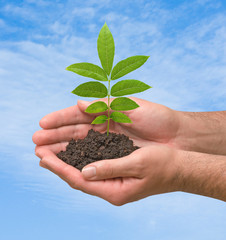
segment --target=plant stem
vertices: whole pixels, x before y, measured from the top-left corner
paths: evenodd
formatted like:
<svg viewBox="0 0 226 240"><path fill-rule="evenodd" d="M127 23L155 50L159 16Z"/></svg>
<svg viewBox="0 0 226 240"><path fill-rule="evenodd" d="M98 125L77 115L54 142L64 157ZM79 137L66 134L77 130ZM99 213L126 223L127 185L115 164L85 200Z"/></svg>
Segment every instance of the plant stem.
<svg viewBox="0 0 226 240"><path fill-rule="evenodd" d="M109 135L109 131L110 119L110 80L112 79L108 78L108 105L107 103L108 109L108 117L107 132L107 137Z"/></svg>

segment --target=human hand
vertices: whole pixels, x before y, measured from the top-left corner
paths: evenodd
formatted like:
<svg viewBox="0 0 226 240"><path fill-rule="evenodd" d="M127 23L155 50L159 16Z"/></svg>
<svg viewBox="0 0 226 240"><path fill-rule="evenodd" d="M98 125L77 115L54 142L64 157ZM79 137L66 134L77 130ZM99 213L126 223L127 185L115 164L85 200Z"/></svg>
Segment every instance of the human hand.
<svg viewBox="0 0 226 240"><path fill-rule="evenodd" d="M136 98L131 98L134 100L140 105L140 107L131 111L126 111L126 113L132 120L133 124L123 123L116 123L112 121L110 123L110 131L118 133L123 133L133 140L135 144L141 147L146 146L155 142L167 144L175 147L179 147L177 139L177 133L179 126L179 121L177 112L162 105ZM40 120L40 125L44 130L37 131L33 136L34 144L41 145L60 143L66 144L70 139L75 138L73 139L83 138L88 134L88 130L92 128L100 132L105 132L107 128L107 124L93 125L90 124L92 121L98 114L88 114L84 112L90 103L85 101L78 101L78 105L71 107L49 114Z"/></svg>
<svg viewBox="0 0 226 240"><path fill-rule="evenodd" d="M126 112L132 120L134 124L118 124L111 122L109 130L118 133L124 133L132 139L136 145L142 147L130 155L119 160L107 160L106 164L110 164L112 161L119 164L121 171L115 175L105 168L97 172L98 181L89 181L86 178L87 171L83 171L83 176L80 171L58 159L55 154L65 149L68 142L71 138L77 139L85 137L90 127L101 132L106 131L107 125L91 125L90 122L95 118L96 114L88 114L84 112L90 102L78 101L78 105L49 114L40 121L40 126L44 129L36 132L33 136L33 141L37 144L36 153L41 159L40 166L47 168L58 175L72 187L94 195L100 196L116 205L120 205L129 201L134 201L149 195L170 191L173 190L169 183L171 177L164 173L167 170L172 169L166 163L169 156L167 156L168 151L164 152L164 146L161 154L165 156L163 161L157 161L157 155L160 150L156 145L156 150L148 148L148 146L153 146L155 142L169 143L174 137L174 131L171 130L177 128L176 121L173 111L168 108L161 105L138 99L133 98L141 107L132 111ZM153 159L156 165L156 169L152 166L152 173L149 177L148 170L150 168L148 161L151 153L156 156ZM151 184L146 184L149 180L147 179L151 179ZM165 174L159 175L158 170ZM105 160L98 163L105 163ZM105 171L105 175L100 173ZM142 192L137 195L141 190ZM100 180L106 178L105 180Z"/></svg>
<svg viewBox="0 0 226 240"><path fill-rule="evenodd" d="M40 126L44 129L36 132L33 136L33 140L37 145L36 150L36 154L41 158L40 165L54 172L74 188L103 198L116 205L121 205L125 203L143 198L147 196L160 193L180 190L213 197L220 199L225 200L225 192L224 179L226 175L221 173L225 170L225 157L199 153L180 151L185 147L186 131L191 132L196 127L195 134L190 134L188 140L196 139L198 131L208 129L210 129L204 118L194 117L194 113L184 113L175 111L161 105L149 102L139 99L134 99L141 107L127 113L132 120L134 124L115 124L112 121L110 131L124 133L134 140L135 144L142 147L129 155L123 158L112 160L105 160L93 163L91 165L96 167L96 178L87 178L87 167L81 172L57 158L55 154L64 149L70 139L84 138L91 127L101 132L106 131L106 125L90 125L90 122L95 118L96 114L87 114L83 112L89 104L89 102L79 101L77 105L48 115L40 121ZM208 141L203 141L204 145L202 149L206 150ZM224 112L218 113L224 121ZM212 119L215 119L216 113L213 113ZM211 123L211 113L208 113ZM174 148L166 147L171 144ZM203 136L202 133L197 136Z"/></svg>
<svg viewBox="0 0 226 240"><path fill-rule="evenodd" d="M221 155L215 155L179 150L168 147L162 144L155 144L140 148L129 155L119 159L97 161L86 166L81 172L77 169L67 164L55 156L64 147L60 144L53 144L36 147L36 155L41 157L40 166L48 169L60 177L65 181L73 188L84 192L93 195L103 198L113 204L118 206L144 198L151 195L176 191L182 191L211 197L226 201L226 190L225 186L226 178L226 157Z"/></svg>
<svg viewBox="0 0 226 240"><path fill-rule="evenodd" d="M135 201L151 195L175 191L177 190L176 180L177 172L177 168L175 160L175 150L166 146L157 144L147 146L137 150L131 154L120 159L106 160L95 162L85 167L82 172L57 158L55 154L61 150L63 146L59 144L48 145L36 147L36 154L41 158L40 165L41 166L48 169L57 175L69 184L72 188L83 191L83 192L100 197L115 205L119 206L129 202ZM89 167L93 166L96 171L96 175L91 177L89 169L93 173L95 172Z"/></svg>

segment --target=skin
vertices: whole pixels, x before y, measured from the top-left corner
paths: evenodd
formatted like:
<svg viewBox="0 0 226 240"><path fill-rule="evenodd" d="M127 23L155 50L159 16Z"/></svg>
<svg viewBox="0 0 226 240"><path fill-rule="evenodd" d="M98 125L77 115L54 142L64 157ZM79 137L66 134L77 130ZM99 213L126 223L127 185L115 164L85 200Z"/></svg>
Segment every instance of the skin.
<svg viewBox="0 0 226 240"><path fill-rule="evenodd" d="M226 201L225 191L226 159L225 155L226 112L208 113L190 113L175 111L164 106L140 99L132 97L141 107L125 113L132 119L133 124L122 124L111 122L110 127L110 131L118 133L123 133L131 138L135 144L142 147L129 155L118 160L105 160L90 164L84 168L82 172L67 164L56 157L56 153L64 149L71 138L77 139L86 137L89 128L102 132L106 131L107 124L95 125L89 124L98 114L88 114L84 112L90 102L78 101L78 105L46 115L40 122L40 125L43 129L36 132L33 136L33 140L36 145L36 155L40 157L40 166L48 169L59 176L73 188L102 198L117 206L143 198L151 195L176 191L183 191L207 196L220 199Z"/></svg>
<svg viewBox="0 0 226 240"><path fill-rule="evenodd" d="M180 125L179 130L177 133L178 138L176 139L177 145L180 149L191 151L221 155L226 155L226 111L210 112L178 112L177 113L180 120Z"/></svg>
<svg viewBox="0 0 226 240"><path fill-rule="evenodd" d="M197 194L214 198L226 201L226 156L201 153L195 152L181 151L177 151L176 162L177 160L178 168L177 174L178 190L181 191Z"/></svg>

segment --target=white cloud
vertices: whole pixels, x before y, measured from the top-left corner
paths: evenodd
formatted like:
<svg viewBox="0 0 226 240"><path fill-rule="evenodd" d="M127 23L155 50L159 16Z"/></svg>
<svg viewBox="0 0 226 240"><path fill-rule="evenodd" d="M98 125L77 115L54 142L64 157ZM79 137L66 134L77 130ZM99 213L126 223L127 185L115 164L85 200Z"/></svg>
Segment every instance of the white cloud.
<svg viewBox="0 0 226 240"><path fill-rule="evenodd" d="M116 22L117 24L117 21L125 21L129 20L128 16L125 16L125 15L114 12L110 12L106 14L101 17L101 21L105 22L106 20L107 24L109 22Z"/></svg>
<svg viewBox="0 0 226 240"><path fill-rule="evenodd" d="M3 7L3 11L8 14L19 16L26 19L30 19L34 18L34 15L36 15L33 9L34 8L32 8L25 6L19 6L11 4L8 4Z"/></svg>
<svg viewBox="0 0 226 240"><path fill-rule="evenodd" d="M5 21L1 19L0 20L0 27L4 27L5 25Z"/></svg>
<svg viewBox="0 0 226 240"><path fill-rule="evenodd" d="M34 4L38 6L47 6L51 4L51 1L43 0L25 0L26 3L30 4Z"/></svg>
<svg viewBox="0 0 226 240"><path fill-rule="evenodd" d="M70 27L66 24L63 24L58 21L56 21L50 26L50 30L54 31L52 32L58 35L62 35L68 32Z"/></svg>
<svg viewBox="0 0 226 240"><path fill-rule="evenodd" d="M96 40L99 30L99 20L108 19L116 44L116 63L117 61L135 54L146 54L151 56L148 62L140 69L128 76L146 82L155 88L137 96L156 102L162 103L179 110L203 111L208 110L219 110L225 108L224 102L226 85L225 52L226 31L225 26L226 17L220 14L213 18L209 17L178 31L176 36L165 36L164 27L167 21L171 20L170 12L157 4L146 5L143 15L138 19L112 10L105 14L97 11L105 5L104 1L87 1L92 5L99 4L97 8L89 7L66 9L65 14L62 18L47 24L54 34L61 35L56 42L52 33L31 35L31 39L17 42L1 42L0 55L0 80L2 89L0 106L1 112L0 123L2 127L0 135L0 150L16 159L16 163L22 175L35 181L29 185L26 180L20 183L27 189L38 191L43 190L48 195L44 201L53 203L53 198L57 200L53 205L62 208L76 209L87 204L99 208L107 209L109 205L103 201L68 189L62 181L48 172L41 171L38 167L37 160L33 153L34 147L31 141L31 137L34 131L38 129L38 121L44 114L75 104L78 98L69 93L73 88L83 81L81 77L65 71L65 67L76 62L87 61L99 64L96 47ZM153 197L142 202L135 203L116 210L112 208L117 216L127 218L139 216L139 211L143 213L148 209L156 214L155 208L166 205L164 211L176 209L181 212L188 210L182 201L186 200L186 205L191 201L191 208L200 206L200 202L209 202L195 197L187 197L175 195ZM92 32L96 31L95 37L84 36L77 29L76 23L64 16L71 12L78 18L86 17L93 18L88 27ZM6 5L5 11L28 17L31 13L28 9L14 8L10 5ZM146 217L153 228L158 227L158 220ZM65 193L64 201L60 198L60 193ZM154 21L149 14L149 9L152 9L151 16L155 16ZM47 41L44 43L38 43L39 39ZM76 31L70 32L75 25ZM137 210L133 210L134 206L139 206ZM16 158L18 152L22 155ZM93 19L98 15L98 20ZM12 153L11 147L15 148ZM21 175L17 175L19 180ZM48 182L49 186L44 185Z"/></svg>
<svg viewBox="0 0 226 240"><path fill-rule="evenodd" d="M95 8L91 7L84 7L86 8L80 7L76 7L72 10L72 14L75 16L76 16L84 18L92 18L94 17L96 12Z"/></svg>
<svg viewBox="0 0 226 240"><path fill-rule="evenodd" d="M195 3L196 4L201 5L203 7L212 8L216 8L216 9L222 6L221 2L217 1L207 0L196 0Z"/></svg>

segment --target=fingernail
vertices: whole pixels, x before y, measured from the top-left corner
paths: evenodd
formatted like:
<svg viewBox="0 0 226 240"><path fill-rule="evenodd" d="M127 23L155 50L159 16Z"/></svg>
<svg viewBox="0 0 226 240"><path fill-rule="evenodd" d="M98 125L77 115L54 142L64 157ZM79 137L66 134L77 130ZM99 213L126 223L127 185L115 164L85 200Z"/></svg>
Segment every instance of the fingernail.
<svg viewBox="0 0 226 240"><path fill-rule="evenodd" d="M96 167L92 166L88 167L86 167L82 169L82 173L85 178L94 178L92 177L96 176Z"/></svg>

